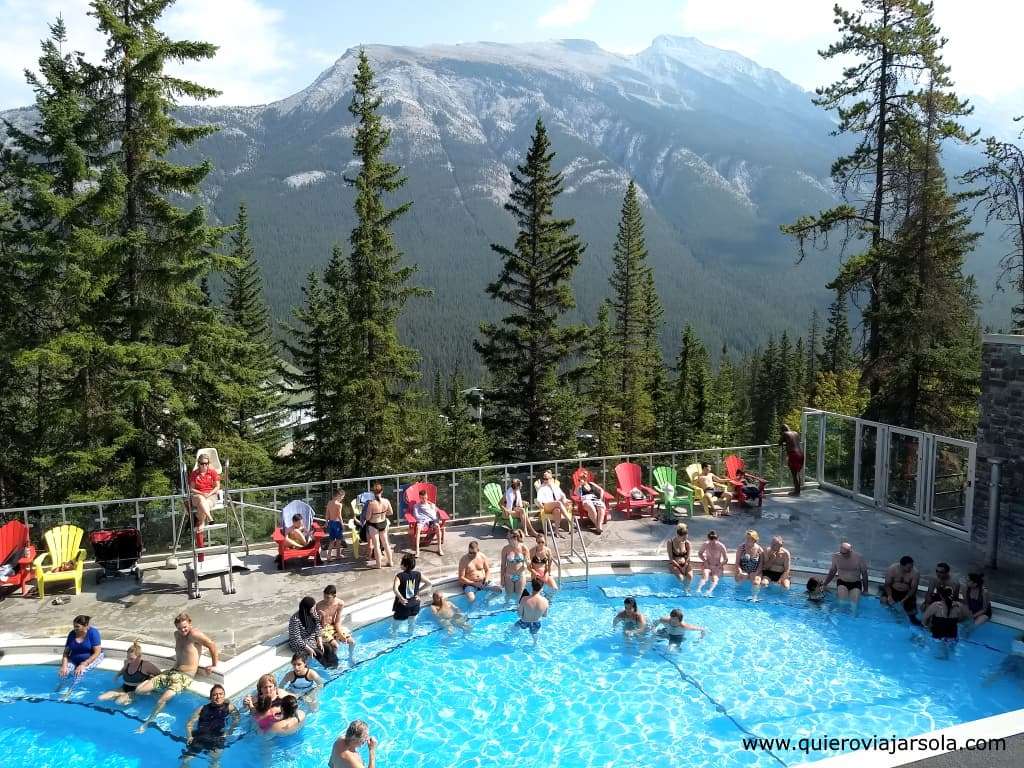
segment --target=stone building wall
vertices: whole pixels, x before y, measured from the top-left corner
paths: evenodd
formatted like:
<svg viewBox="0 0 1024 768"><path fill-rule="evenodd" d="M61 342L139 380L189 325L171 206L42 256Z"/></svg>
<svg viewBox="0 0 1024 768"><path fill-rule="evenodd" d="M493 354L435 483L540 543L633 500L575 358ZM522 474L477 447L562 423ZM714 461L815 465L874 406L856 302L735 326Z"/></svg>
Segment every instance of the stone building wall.
<svg viewBox="0 0 1024 768"><path fill-rule="evenodd" d="M1003 458L999 534L999 558L1019 561L1024 559L1020 553L1024 552L1024 335L991 334L983 337L980 415L977 437L977 457L972 541L981 547L987 547L989 501L990 457Z"/></svg>

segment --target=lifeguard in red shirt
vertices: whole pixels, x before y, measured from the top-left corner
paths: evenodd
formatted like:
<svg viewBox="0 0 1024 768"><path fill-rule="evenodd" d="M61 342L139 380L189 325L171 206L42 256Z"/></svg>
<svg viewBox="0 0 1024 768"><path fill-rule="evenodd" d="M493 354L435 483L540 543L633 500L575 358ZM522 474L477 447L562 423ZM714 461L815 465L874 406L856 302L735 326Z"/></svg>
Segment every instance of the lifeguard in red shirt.
<svg viewBox="0 0 1024 768"><path fill-rule="evenodd" d="M210 464L209 455L201 454L198 459L197 466L189 475L189 482L192 507L197 531L202 531L206 523L212 522L212 510L218 499L218 494L221 488L219 473Z"/></svg>

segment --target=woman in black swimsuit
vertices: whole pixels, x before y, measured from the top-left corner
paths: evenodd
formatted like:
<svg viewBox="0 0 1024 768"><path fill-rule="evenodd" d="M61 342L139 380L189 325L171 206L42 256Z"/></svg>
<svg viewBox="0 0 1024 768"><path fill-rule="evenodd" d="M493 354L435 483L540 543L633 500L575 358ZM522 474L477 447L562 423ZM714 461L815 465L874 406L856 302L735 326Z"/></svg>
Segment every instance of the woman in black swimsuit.
<svg viewBox="0 0 1024 768"><path fill-rule="evenodd" d="M115 676L115 680L119 675L123 680L121 688L108 691L98 696L101 701L113 699L119 704L126 705L131 702L136 688L139 684L159 674L160 670L156 665L143 659L141 646L137 640L127 650L124 663L120 671Z"/></svg>
<svg viewBox="0 0 1024 768"><path fill-rule="evenodd" d="M536 546L530 549L530 561L528 569L532 579L540 581L552 591L558 591L558 584L551 572L553 562L551 550L546 546L545 536L541 531L535 535Z"/></svg>
<svg viewBox="0 0 1024 768"><path fill-rule="evenodd" d="M676 530L676 535L668 541L667 545L669 566L671 571L685 587L688 592L692 578L692 570L690 561L691 549L691 543L688 539L688 527L684 524L678 524Z"/></svg>
<svg viewBox="0 0 1024 768"><path fill-rule="evenodd" d="M373 489L374 498L368 502L366 522L367 534L370 546L370 560L374 561L376 568L380 569L385 563L387 567L393 567L392 551L388 537L389 516L393 515L393 509L389 500L383 496L383 487L379 482L374 484Z"/></svg>
<svg viewBox="0 0 1024 768"><path fill-rule="evenodd" d="M938 599L930 605L923 615L923 623L931 632L933 638L952 642L958 640L958 624L967 614L961 604L953 601L953 591L947 586L940 586L937 590Z"/></svg>
<svg viewBox="0 0 1024 768"><path fill-rule="evenodd" d="M990 620L992 616L992 610L989 592L984 585L984 576L980 573L968 573L967 578L967 583L964 595L964 602L969 614L968 618L972 619L974 627L980 626Z"/></svg>

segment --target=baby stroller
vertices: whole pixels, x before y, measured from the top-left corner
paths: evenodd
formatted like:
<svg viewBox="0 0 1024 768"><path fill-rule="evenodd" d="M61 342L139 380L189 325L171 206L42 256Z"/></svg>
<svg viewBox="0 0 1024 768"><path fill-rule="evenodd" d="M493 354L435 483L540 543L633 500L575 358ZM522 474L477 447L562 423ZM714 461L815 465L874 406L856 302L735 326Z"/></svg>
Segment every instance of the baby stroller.
<svg viewBox="0 0 1024 768"><path fill-rule="evenodd" d="M114 578L122 576L133 576L138 584L142 582L142 572L137 565L143 550L141 533L133 527L123 529L93 531L88 536L97 563L101 568L96 577L97 585L106 578Z"/></svg>

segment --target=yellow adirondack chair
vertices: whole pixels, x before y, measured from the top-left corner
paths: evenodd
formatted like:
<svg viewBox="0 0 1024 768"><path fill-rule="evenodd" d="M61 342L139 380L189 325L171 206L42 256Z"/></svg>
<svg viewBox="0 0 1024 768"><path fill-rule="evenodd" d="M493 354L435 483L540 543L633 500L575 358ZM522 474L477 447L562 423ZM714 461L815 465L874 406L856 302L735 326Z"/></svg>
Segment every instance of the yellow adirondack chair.
<svg viewBox="0 0 1024 768"><path fill-rule="evenodd" d="M75 595L81 592L86 550L81 545L83 530L77 526L66 524L50 529L43 537L48 551L38 556L33 562L38 594L40 598L45 598L45 586L47 582L74 581Z"/></svg>
<svg viewBox="0 0 1024 768"><path fill-rule="evenodd" d="M701 468L700 463L694 463L687 466L685 470L689 486L693 494L694 501L704 507L703 499L704 491L698 483L697 479L700 474ZM713 514L713 510L705 510L705 514Z"/></svg>

